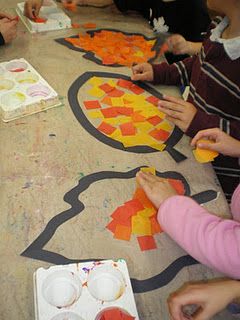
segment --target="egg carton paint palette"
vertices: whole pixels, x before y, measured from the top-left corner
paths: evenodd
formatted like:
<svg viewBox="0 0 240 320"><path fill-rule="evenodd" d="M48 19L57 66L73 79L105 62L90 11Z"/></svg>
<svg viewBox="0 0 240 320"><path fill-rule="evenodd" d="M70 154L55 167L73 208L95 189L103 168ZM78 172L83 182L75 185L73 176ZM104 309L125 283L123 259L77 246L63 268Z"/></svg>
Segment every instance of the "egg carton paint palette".
<svg viewBox="0 0 240 320"><path fill-rule="evenodd" d="M6 122L25 116L39 112L56 106L60 106L62 104L59 100L58 95L54 90L40 75L26 60L22 59L14 60L6 62L0 63L0 107L2 120Z"/></svg>
<svg viewBox="0 0 240 320"><path fill-rule="evenodd" d="M117 261L108 260L96 262L78 263L74 264L53 266L48 269L40 268L34 273L34 288L35 320L135 320L139 320L127 266L125 260L120 259Z"/></svg>
<svg viewBox="0 0 240 320"><path fill-rule="evenodd" d="M24 2L18 3L17 6L17 10L16 8L17 13L27 28L31 33L35 33L47 31L58 30L62 29L71 28L71 19L59 8L57 6L53 1L49 1L44 3L40 11L39 15L43 20L47 20L44 22L36 22L24 16Z"/></svg>

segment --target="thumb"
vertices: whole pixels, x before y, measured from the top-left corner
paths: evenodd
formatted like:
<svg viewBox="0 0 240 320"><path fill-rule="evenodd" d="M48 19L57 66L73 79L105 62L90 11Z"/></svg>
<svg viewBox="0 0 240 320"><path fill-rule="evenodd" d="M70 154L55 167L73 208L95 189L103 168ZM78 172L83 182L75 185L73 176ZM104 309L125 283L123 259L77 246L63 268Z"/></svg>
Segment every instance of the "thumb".
<svg viewBox="0 0 240 320"><path fill-rule="evenodd" d="M198 320L210 320L214 314L215 313L213 313L206 309L199 309L201 310L196 313L198 314L191 319Z"/></svg>
<svg viewBox="0 0 240 320"><path fill-rule="evenodd" d="M216 143L208 143L200 142L196 144L198 145L197 146L198 148L212 151L218 151L218 144Z"/></svg>

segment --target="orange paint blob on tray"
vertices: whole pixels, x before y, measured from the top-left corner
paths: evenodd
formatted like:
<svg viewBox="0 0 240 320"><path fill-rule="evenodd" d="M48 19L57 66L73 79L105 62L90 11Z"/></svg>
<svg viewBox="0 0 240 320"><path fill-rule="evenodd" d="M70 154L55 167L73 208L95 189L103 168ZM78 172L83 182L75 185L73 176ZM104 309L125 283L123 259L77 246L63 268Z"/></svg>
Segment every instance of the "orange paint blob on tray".
<svg viewBox="0 0 240 320"><path fill-rule="evenodd" d="M63 3L64 8L69 11L75 12L77 11L77 7L76 3L72 2L65 1L67 2Z"/></svg>
<svg viewBox="0 0 240 320"><path fill-rule="evenodd" d="M103 30L98 31L91 35L87 34L79 34L79 38L65 38L66 41L71 43L72 45L80 48L86 51L94 53L96 57L101 60L102 64L107 65L118 65L131 66L135 63L141 63L146 62L150 60L155 57L156 53L153 49L156 39L150 40L145 39L143 35L127 35L119 31ZM94 24L85 24L84 27L88 28L92 28Z"/></svg>
<svg viewBox="0 0 240 320"><path fill-rule="evenodd" d="M44 23L48 20L47 19L39 17L36 17L32 20L36 23Z"/></svg>

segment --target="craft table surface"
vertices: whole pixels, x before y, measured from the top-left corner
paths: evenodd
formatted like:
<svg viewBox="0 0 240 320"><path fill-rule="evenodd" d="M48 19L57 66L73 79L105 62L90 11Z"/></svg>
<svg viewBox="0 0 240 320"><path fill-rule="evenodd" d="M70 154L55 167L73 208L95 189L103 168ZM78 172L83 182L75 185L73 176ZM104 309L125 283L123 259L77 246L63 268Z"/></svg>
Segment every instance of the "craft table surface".
<svg viewBox="0 0 240 320"><path fill-rule="evenodd" d="M67 97L68 89L75 79L87 71L106 71L130 75L130 70L126 68L116 68L99 66L90 61L82 59L82 53L70 50L54 41L53 39L77 34L79 30L67 30L31 35L20 21L18 31L18 38L9 45L0 48L0 62L22 57L29 61L37 70L63 98L64 106L11 122L7 124L1 122L0 127L1 146L0 237L1 261L0 265L1 281L0 320L34 320L33 293L33 272L41 266L48 267L50 263L19 256L42 231L51 218L70 207L62 198L67 192L77 185L80 178L89 174L104 171L118 171L125 172L140 166L154 166L159 171L176 171L182 174L190 185L192 194L209 189L222 191L215 183L216 178L210 165L199 165L193 158L187 137L183 137L176 147L189 158L178 165L166 152L159 153L137 154L115 149L99 141L83 129L74 116L69 106ZM85 191L82 197L86 206L85 212L62 224L45 248L73 259L104 258L126 258L131 278L144 279L149 278L159 273L179 257L186 255L165 233L156 236L158 249L144 253L140 251L135 238L135 246L131 246L128 242L113 239L112 234L104 228L110 220L109 216L117 206L130 199L135 186L134 179L127 180L117 179L98 182ZM169 284L157 290L135 295L139 315L141 320L169 319L166 302L168 295L181 286L184 282L218 277L220 275L203 266L199 264L183 268ZM120 13L112 6L106 9L86 8L79 9L77 14L71 14L75 23L95 22L98 27L116 28L124 31L139 32L151 36L152 33L146 21L136 15L127 16ZM220 192L218 199L204 205L219 215L229 215L228 205ZM159 87L159 91L178 96L180 92L175 88ZM13 0L5 3L3 7L14 8L17 2ZM233 319L229 314L223 313L214 319Z"/></svg>

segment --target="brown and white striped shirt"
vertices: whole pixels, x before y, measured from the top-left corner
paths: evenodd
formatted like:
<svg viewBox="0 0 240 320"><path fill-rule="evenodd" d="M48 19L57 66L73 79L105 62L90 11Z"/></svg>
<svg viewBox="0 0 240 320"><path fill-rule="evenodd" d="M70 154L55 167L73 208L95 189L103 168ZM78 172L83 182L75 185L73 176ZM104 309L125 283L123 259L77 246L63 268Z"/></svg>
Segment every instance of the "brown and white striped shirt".
<svg viewBox="0 0 240 320"><path fill-rule="evenodd" d="M221 39L221 34L228 24L228 20L226 17L209 33L209 37L205 39L200 53L184 60L170 65L164 63L157 65L153 65L154 75L154 83L173 85L177 85L190 86L190 92L187 101L191 103L197 108L197 112L188 129L186 134L192 137L200 130L211 128L219 127L225 132L240 140L240 37L228 40ZM238 159L224 156L220 156L212 163L227 198L229 200L240 179L240 169Z"/></svg>

